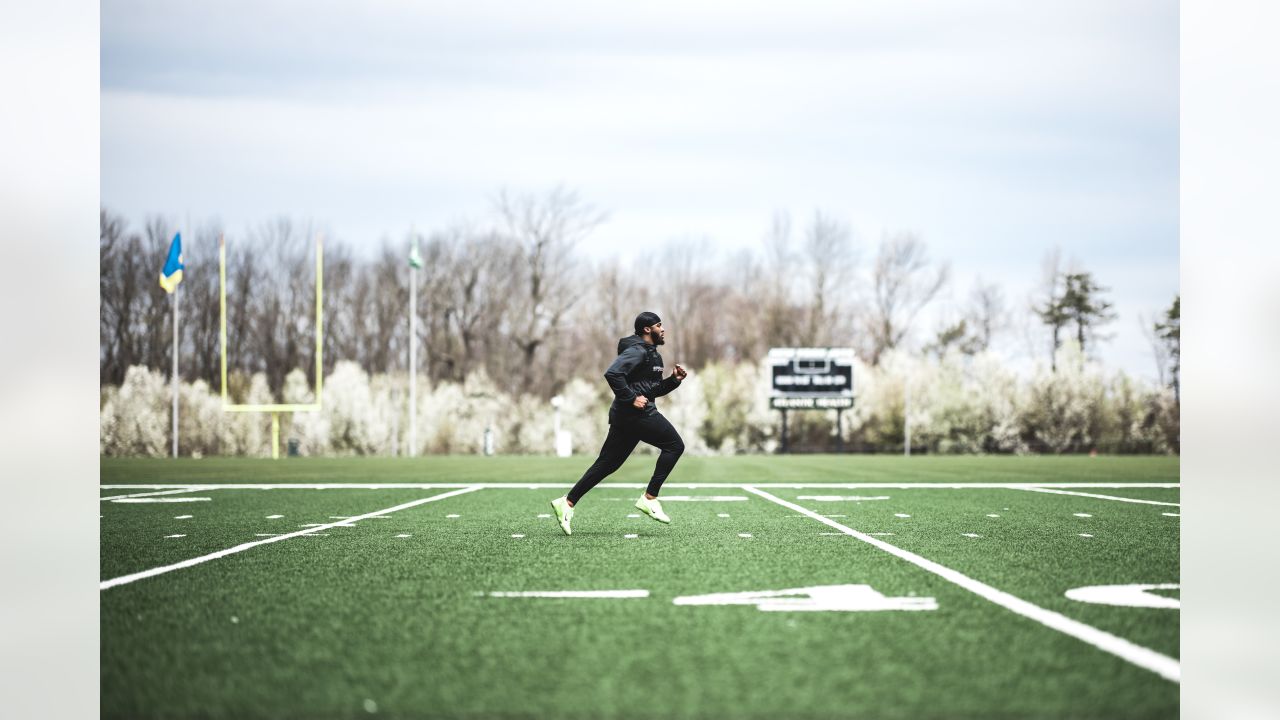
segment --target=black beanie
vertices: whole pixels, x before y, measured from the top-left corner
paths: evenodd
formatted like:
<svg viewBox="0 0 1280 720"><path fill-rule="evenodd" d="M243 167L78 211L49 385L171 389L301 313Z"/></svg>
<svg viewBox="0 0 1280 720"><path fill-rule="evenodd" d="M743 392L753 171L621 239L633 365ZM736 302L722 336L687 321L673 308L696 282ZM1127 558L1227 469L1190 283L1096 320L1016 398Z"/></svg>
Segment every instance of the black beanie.
<svg viewBox="0 0 1280 720"><path fill-rule="evenodd" d="M645 327L650 327L662 321L656 313L646 311L640 313L635 320L634 327L636 335L640 335Z"/></svg>

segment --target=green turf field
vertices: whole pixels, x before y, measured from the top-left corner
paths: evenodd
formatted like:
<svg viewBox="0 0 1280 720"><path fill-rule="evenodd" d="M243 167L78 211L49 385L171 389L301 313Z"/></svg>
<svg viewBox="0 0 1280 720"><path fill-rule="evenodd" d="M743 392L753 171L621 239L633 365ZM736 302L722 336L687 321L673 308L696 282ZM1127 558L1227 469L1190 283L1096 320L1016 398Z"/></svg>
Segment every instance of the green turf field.
<svg viewBox="0 0 1280 720"><path fill-rule="evenodd" d="M655 458L640 454L579 504L571 538L556 527L549 506L591 459L489 458L222 460L103 460L101 471L101 700L103 717L902 718L1027 718L1176 717L1178 713L1178 609L1090 603L1066 596L1074 588L1142 584L1175 586L1108 596L1176 605L1179 576L1179 470L1177 458L777 457L684 458L662 494L672 525L660 525L632 508ZM605 593L621 596L529 597L519 593Z"/></svg>

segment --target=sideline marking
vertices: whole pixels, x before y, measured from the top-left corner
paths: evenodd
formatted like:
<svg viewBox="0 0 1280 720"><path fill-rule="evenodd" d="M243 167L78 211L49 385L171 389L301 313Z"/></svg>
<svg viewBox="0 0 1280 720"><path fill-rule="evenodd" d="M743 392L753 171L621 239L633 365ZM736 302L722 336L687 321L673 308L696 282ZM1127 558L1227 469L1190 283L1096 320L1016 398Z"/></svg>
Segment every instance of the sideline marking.
<svg viewBox="0 0 1280 720"><path fill-rule="evenodd" d="M279 519L285 517L282 515L278 514L274 514L272 515L266 516L266 519Z"/></svg>
<svg viewBox="0 0 1280 720"><path fill-rule="evenodd" d="M1091 518L1092 516L1091 514L1087 513L1073 513L1074 516L1084 518Z"/></svg>
<svg viewBox="0 0 1280 720"><path fill-rule="evenodd" d="M752 538L752 534L750 533L740 533L737 535L741 538Z"/></svg>
<svg viewBox="0 0 1280 720"><path fill-rule="evenodd" d="M1180 513L1163 512L1162 515L1170 517L1180 517Z"/></svg>
<svg viewBox="0 0 1280 720"><path fill-rule="evenodd" d="M1076 588L1066 591L1065 596L1076 601L1094 604L1128 607L1174 609L1180 609L1180 599L1163 596L1148 592L1150 590L1180 590L1180 584L1174 583L1168 584L1138 584L1091 586Z"/></svg>
<svg viewBox="0 0 1280 720"><path fill-rule="evenodd" d="M900 513L895 513L895 517L902 518L908 518L912 517L908 514Z"/></svg>
<svg viewBox="0 0 1280 720"><path fill-rule="evenodd" d="M193 518L193 516L189 514L185 515L175 516L174 519L189 519Z"/></svg>
<svg viewBox="0 0 1280 720"><path fill-rule="evenodd" d="M476 594L482 596L508 598L581 598L604 599L649 598L649 590L601 590L597 591L496 591Z"/></svg>
<svg viewBox="0 0 1280 720"><path fill-rule="evenodd" d="M280 489L306 489L317 490L340 489L439 489L476 487L482 489L550 489L571 488L573 483L549 483L527 484L501 483L248 483L192 484L171 483L167 484L101 484L99 489L184 489L188 491L201 491L223 489L259 490ZM1051 483L1010 483L988 482L962 483L756 483L751 486L760 488L853 490L858 489L935 489L939 490L978 489L990 489L1099 488L1180 489L1180 482L1164 483L1069 482ZM694 489L707 488L726 488L743 491L744 483L669 483L664 484L664 488ZM601 483L597 488L634 489L648 488L645 483ZM624 501L619 498L600 498L606 501Z"/></svg>
<svg viewBox="0 0 1280 720"><path fill-rule="evenodd" d="M169 535L166 535L165 538L181 538L187 536L184 534L173 534Z"/></svg>
<svg viewBox="0 0 1280 720"><path fill-rule="evenodd" d="M331 523L255 541L249 542L202 556L106 580L100 582L100 591L128 583L196 565L250 549L258 546L291 538L313 534L340 523ZM419 499L362 515L353 517L353 521L388 514L427 503L471 492L480 489L476 487L467 487Z"/></svg>
<svg viewBox="0 0 1280 720"><path fill-rule="evenodd" d="M1076 638L1138 666L1151 671L1171 681L1180 683L1180 662L1155 651L1021 599L940 564L824 517L817 513L753 487L744 485L745 490L791 510L804 513L814 519L915 565L998 605L1050 628Z"/></svg>
<svg viewBox="0 0 1280 720"><path fill-rule="evenodd" d="M624 537L626 539L636 539L638 538L638 534L625 534Z"/></svg>
<svg viewBox="0 0 1280 720"><path fill-rule="evenodd" d="M1115 496L1091 493L1079 492L1036 486L1024 486L1015 489L1037 492L1066 495L1085 497L1132 503L1177 507L1180 507L1180 503L1175 503Z"/></svg>

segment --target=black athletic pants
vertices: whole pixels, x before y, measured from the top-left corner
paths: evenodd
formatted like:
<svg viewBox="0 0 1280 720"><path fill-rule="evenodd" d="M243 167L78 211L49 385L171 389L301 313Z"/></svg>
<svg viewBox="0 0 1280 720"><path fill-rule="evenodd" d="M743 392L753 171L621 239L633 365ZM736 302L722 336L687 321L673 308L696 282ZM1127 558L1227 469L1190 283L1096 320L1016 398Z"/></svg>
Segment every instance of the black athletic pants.
<svg viewBox="0 0 1280 720"><path fill-rule="evenodd" d="M651 415L635 417L615 417L597 459L568 493L568 499L576 505L582 496L623 464L640 440L661 450L655 470L647 488L648 495L657 496L662 485L684 450L684 443L675 429L665 417L656 412Z"/></svg>

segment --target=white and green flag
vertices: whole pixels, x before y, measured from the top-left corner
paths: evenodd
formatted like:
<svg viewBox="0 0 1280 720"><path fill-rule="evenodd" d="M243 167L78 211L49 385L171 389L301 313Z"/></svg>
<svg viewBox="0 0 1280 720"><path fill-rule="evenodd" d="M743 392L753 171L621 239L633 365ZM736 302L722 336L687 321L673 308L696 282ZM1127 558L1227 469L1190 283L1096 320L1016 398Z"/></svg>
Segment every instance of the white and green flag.
<svg viewBox="0 0 1280 720"><path fill-rule="evenodd" d="M418 245L417 237L415 235L409 258L410 265L417 270L423 267L423 262Z"/></svg>

